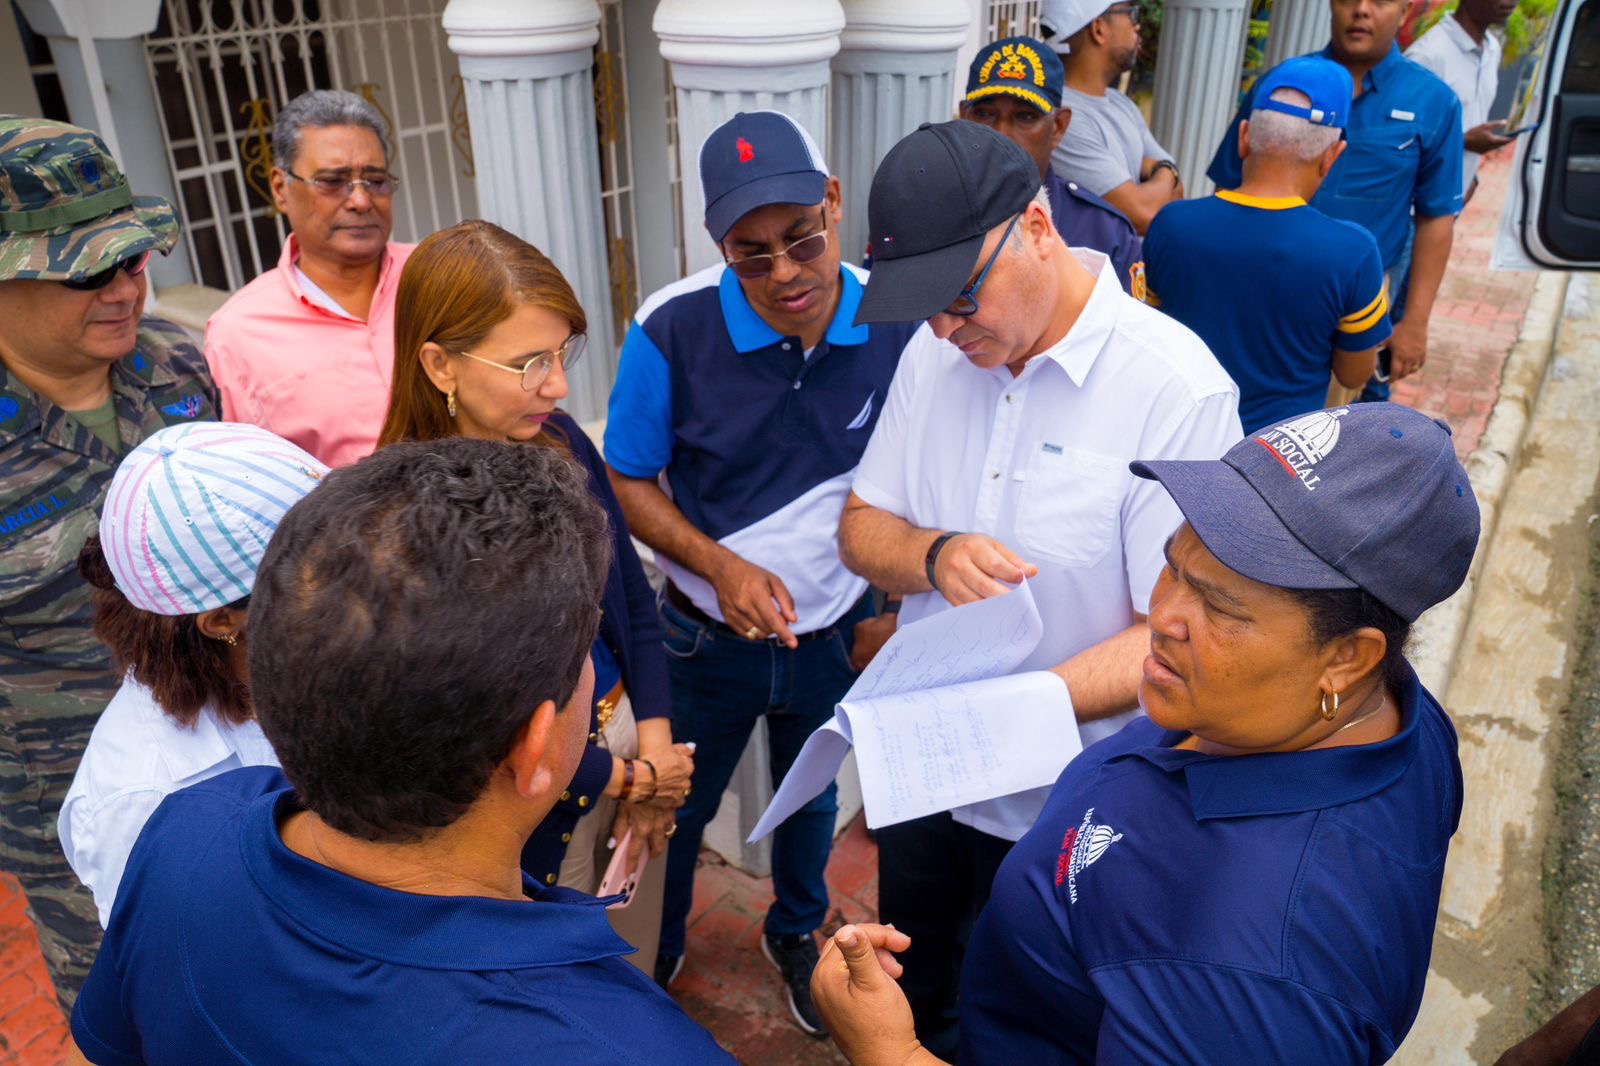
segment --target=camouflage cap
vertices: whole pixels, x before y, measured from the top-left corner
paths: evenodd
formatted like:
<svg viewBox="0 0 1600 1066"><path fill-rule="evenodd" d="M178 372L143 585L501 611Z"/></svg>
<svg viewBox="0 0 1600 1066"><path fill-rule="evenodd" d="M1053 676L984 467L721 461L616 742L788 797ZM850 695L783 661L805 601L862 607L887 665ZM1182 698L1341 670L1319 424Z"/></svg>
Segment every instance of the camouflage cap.
<svg viewBox="0 0 1600 1066"><path fill-rule="evenodd" d="M109 267L122 258L151 250L167 253L176 243L179 226L171 203L160 197L134 197L122 172L98 135L85 129L42 119L0 114L0 279L79 280Z"/></svg>

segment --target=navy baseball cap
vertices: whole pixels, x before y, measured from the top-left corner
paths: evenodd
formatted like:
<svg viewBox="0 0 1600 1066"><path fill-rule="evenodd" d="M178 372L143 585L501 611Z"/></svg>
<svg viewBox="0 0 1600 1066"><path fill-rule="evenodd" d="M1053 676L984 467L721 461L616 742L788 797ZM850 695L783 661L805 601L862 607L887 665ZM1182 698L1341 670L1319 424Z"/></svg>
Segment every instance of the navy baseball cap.
<svg viewBox="0 0 1600 1066"><path fill-rule="evenodd" d="M1353 94L1353 81L1348 71L1338 63L1320 56L1302 56L1285 61L1263 76L1254 91L1253 109L1275 111L1301 118L1316 124L1341 129L1347 125ZM1293 89L1305 94L1310 99L1310 106L1306 107L1269 99L1278 89Z"/></svg>
<svg viewBox="0 0 1600 1066"><path fill-rule="evenodd" d="M829 173L820 149L809 133L787 115L774 111L738 112L708 136L699 154L699 169L705 205L705 226L719 244L740 218L754 210L772 204L815 204L823 202Z"/></svg>
<svg viewBox="0 0 1600 1066"><path fill-rule="evenodd" d="M987 233L1022 212L1041 186L1039 167L1030 155L1007 137L986 126L962 119L938 124L924 124L893 146L875 172L868 200L869 239L874 264L854 323L917 321L941 312L962 291L975 267Z"/></svg>
<svg viewBox="0 0 1600 1066"><path fill-rule="evenodd" d="M1134 461L1132 473L1162 483L1205 546L1228 568L1264 584L1287 589L1361 588L1409 622L1452 594L1466 578L1480 534L1479 509L1465 470L1456 457L1449 427L1410 408L1392 403L1368 403L1315 412L1269 426L1235 445L1218 461Z"/></svg>
<svg viewBox="0 0 1600 1066"><path fill-rule="evenodd" d="M1061 105L1064 80L1064 69L1059 57L1041 41L1028 36L1015 36L998 40L981 50L970 66L964 101L968 103L997 95L1009 95L1022 100L1043 113L1050 114Z"/></svg>

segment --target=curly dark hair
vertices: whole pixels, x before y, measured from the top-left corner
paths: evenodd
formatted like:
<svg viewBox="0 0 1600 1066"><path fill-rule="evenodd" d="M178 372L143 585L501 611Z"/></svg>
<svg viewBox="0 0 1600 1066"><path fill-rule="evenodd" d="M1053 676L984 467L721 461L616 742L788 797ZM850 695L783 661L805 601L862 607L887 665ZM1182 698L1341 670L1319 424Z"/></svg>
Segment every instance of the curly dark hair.
<svg viewBox="0 0 1600 1066"><path fill-rule="evenodd" d="M96 536L89 537L78 557L78 572L92 588L95 608L93 628L98 639L108 647L115 670L128 674L151 691L160 708L182 726L192 726L203 708L209 705L218 718L237 725L253 718L250 687L233 669L228 646L199 632L196 615L167 616L145 611L131 604L116 586L114 577ZM249 596L227 605L239 611L249 606Z"/></svg>
<svg viewBox="0 0 1600 1066"><path fill-rule="evenodd" d="M596 633L611 548L605 512L589 493L584 472L565 451L462 438L395 444L332 474L290 510L272 538L253 588L250 661L258 718L305 806L342 833L373 841L413 841L455 821L476 801L536 709L547 699L564 708L572 697Z"/></svg>

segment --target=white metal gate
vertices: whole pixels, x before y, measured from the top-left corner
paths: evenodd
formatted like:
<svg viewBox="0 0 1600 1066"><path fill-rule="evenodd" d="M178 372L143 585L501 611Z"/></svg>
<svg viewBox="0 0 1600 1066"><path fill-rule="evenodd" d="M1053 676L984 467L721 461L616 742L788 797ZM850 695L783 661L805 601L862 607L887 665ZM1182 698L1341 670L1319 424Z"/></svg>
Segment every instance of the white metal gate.
<svg viewBox="0 0 1600 1066"><path fill-rule="evenodd" d="M149 72L155 88L188 251L196 278L230 292L275 264L288 230L271 203L268 180L272 165L270 134L274 114L290 99L312 88L344 88L365 96L385 117L390 129L394 169L403 179L394 205L394 238L410 242L477 212L470 135L460 77L440 22L445 0L164 0L160 24L145 41Z"/></svg>
<svg viewBox="0 0 1600 1066"><path fill-rule="evenodd" d="M985 42L1016 35L1036 36L1038 32L1041 0L991 0L988 4L988 35L984 38Z"/></svg>

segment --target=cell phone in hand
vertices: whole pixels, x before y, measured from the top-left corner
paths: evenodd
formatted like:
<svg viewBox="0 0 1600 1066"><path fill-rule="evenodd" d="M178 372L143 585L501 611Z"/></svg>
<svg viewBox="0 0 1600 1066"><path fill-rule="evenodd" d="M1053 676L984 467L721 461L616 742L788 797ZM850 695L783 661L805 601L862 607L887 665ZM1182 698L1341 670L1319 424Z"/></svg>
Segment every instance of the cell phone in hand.
<svg viewBox="0 0 1600 1066"><path fill-rule="evenodd" d="M1538 129L1538 124L1529 124L1516 129L1504 131L1501 136L1509 138L1513 138L1532 131Z"/></svg>
<svg viewBox="0 0 1600 1066"><path fill-rule="evenodd" d="M1375 380L1382 383L1390 382L1392 369L1392 349L1386 345L1378 351L1376 370L1374 374Z"/></svg>
<svg viewBox="0 0 1600 1066"><path fill-rule="evenodd" d="M630 828L617 843L614 854L597 893L600 898L622 894L623 899L609 905L607 909L624 909L631 903L650 856L648 843L642 847L635 866L630 870L627 865L627 854L634 831Z"/></svg>

